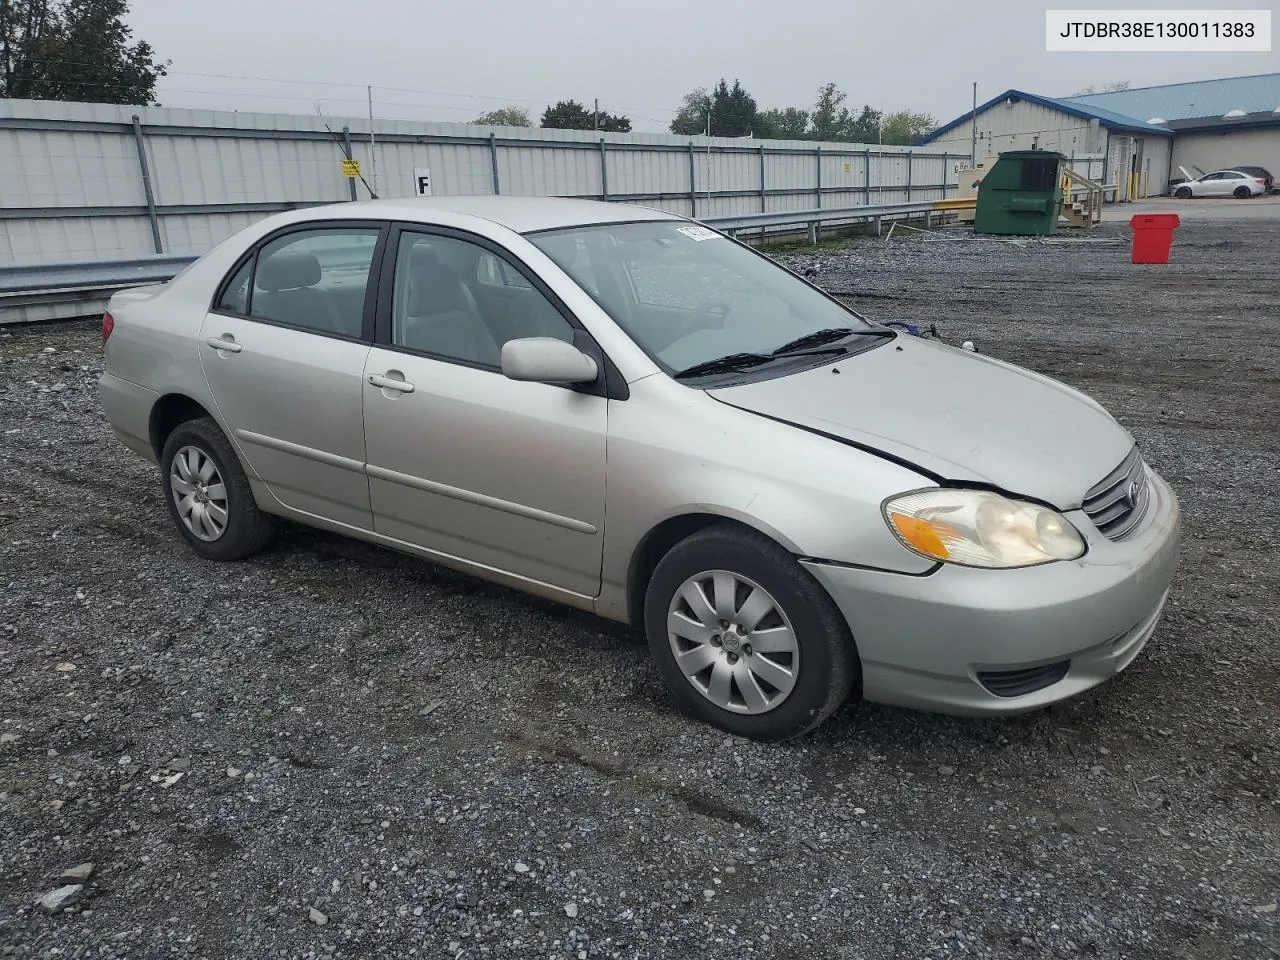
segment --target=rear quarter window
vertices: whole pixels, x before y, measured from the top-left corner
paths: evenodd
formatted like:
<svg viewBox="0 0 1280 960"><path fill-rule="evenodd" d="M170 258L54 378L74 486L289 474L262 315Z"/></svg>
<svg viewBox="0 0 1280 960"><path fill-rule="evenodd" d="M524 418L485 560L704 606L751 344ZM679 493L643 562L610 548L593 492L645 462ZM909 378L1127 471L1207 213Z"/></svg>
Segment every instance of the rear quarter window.
<svg viewBox="0 0 1280 960"><path fill-rule="evenodd" d="M225 285L221 296L213 309L243 316L248 314L250 280L253 264L253 258L249 258Z"/></svg>

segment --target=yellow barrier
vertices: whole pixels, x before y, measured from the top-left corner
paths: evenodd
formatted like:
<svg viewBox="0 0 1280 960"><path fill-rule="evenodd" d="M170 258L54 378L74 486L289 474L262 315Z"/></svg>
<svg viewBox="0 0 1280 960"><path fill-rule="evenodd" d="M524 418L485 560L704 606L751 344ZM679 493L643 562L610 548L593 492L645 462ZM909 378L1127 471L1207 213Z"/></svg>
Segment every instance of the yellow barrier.
<svg viewBox="0 0 1280 960"><path fill-rule="evenodd" d="M933 201L933 209L937 210L952 211L976 209L976 198L956 198Z"/></svg>

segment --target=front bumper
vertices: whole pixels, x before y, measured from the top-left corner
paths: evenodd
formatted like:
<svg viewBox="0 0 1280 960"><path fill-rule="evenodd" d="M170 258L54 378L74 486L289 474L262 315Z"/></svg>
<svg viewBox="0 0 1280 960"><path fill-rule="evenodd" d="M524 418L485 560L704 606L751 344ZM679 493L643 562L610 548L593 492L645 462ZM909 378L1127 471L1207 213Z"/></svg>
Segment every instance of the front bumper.
<svg viewBox="0 0 1280 960"><path fill-rule="evenodd" d="M1036 709L1083 692L1121 671L1134 660L1156 629L1180 555L1180 510L1171 488L1151 470L1152 501L1141 526L1121 543L1102 538L1082 511L1067 514L1088 542L1088 552L1078 560L1013 570L984 570L944 564L930 575L913 576L809 562L804 564L829 592L848 621L862 661L863 695L868 700L941 712L963 714L1013 714ZM991 681L992 674L1006 677L1013 672L1049 683L1022 694L1017 683Z"/></svg>

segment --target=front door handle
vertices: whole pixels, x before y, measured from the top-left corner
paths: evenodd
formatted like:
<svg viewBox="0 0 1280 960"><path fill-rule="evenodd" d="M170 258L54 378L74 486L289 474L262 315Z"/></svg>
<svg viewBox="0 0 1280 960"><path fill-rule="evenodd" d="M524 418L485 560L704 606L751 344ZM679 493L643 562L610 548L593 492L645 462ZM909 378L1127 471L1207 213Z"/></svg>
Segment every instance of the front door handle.
<svg viewBox="0 0 1280 960"><path fill-rule="evenodd" d="M370 384L384 389L396 391L402 393L410 393L414 392L414 385L404 380L376 374L371 374L368 379Z"/></svg>
<svg viewBox="0 0 1280 960"><path fill-rule="evenodd" d="M237 353L241 352L242 348L229 334L222 337L210 337L205 340L207 345L221 351L226 351L232 353Z"/></svg>

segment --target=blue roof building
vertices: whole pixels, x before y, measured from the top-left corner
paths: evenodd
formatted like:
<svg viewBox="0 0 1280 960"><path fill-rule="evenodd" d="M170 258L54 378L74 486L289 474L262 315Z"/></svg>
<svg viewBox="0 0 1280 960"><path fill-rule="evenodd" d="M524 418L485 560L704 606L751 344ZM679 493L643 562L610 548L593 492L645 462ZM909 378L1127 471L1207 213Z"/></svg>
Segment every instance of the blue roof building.
<svg viewBox="0 0 1280 960"><path fill-rule="evenodd" d="M1280 72L1261 75L1218 79L1147 87L1069 97L1064 101L1086 107L1099 108L1144 119L1161 118L1167 121L1183 121L1195 119L1218 119L1236 110L1249 114L1263 113L1276 115L1276 123L1280 125Z"/></svg>
<svg viewBox="0 0 1280 960"><path fill-rule="evenodd" d="M1044 149L1065 153L1078 173L1114 186L1113 198L1123 200L1167 193L1170 180L1237 165L1260 166L1280 173L1280 73L1137 88L1122 91L1054 98L1012 88L932 131L920 143L979 160L1013 149Z"/></svg>

